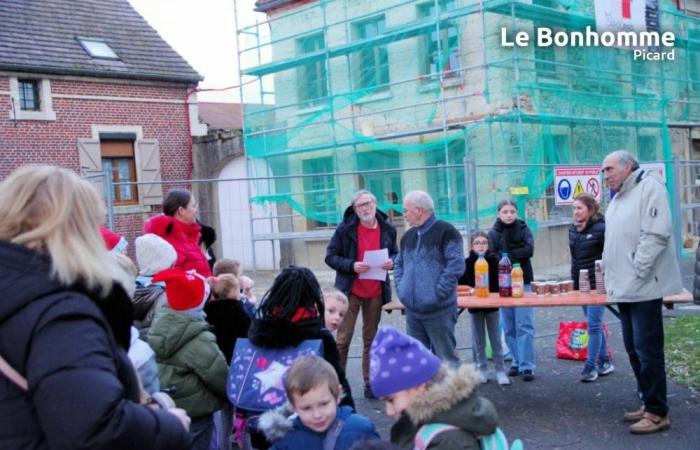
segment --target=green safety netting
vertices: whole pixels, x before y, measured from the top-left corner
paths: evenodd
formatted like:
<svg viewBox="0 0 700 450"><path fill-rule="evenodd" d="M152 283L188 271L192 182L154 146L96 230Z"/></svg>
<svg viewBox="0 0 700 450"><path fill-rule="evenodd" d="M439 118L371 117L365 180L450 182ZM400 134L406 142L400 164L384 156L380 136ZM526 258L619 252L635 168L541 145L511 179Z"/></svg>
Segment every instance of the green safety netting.
<svg viewBox="0 0 700 450"><path fill-rule="evenodd" d="M598 165L606 153L623 148L633 151L643 161L670 161L673 153L668 124L699 122L700 116L700 20L678 9L675 1L659 0L661 30L676 33L675 61L658 62L633 61L631 50L614 48L502 48L499 42L501 28L532 31L536 27L550 27L557 30L581 30L596 23L593 0L562 0L380 0L373 2L325 0L313 2L289 2L295 5L269 11L265 21L239 29L239 49L243 66L244 142L252 177L272 177L252 184L252 202L262 205L278 205L280 210L293 210L307 218L306 227L331 226L340 220L353 192L362 187L376 194L381 209L400 215L402 196L411 189L426 189L434 198L438 216L462 224L470 217L480 217L476 226L489 226L499 200L513 196L535 230L539 223L571 214L553 203L553 164ZM473 159L477 168L473 185L465 177L464 158ZM477 204L468 203L467 185L476 187Z"/></svg>

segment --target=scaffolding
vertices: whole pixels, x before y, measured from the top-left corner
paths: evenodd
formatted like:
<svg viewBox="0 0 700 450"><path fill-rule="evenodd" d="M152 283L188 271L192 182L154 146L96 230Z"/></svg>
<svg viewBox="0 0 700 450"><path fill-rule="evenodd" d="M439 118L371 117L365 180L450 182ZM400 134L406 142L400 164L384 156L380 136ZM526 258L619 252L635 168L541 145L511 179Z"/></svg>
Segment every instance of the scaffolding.
<svg viewBox="0 0 700 450"><path fill-rule="evenodd" d="M674 61L635 61L629 49L605 47L502 47L501 28L533 34L538 26L560 31L595 30L594 1L588 0L321 0L265 2L276 5L252 23L241 23L252 12L236 10L246 153L250 177L274 177L253 187L251 201L268 207L274 214L292 218L279 231L304 232L332 227L339 222L353 192L361 187L373 191L382 210L400 214L402 194L417 188L431 193L439 217L464 225L468 218L478 218L473 227L490 226L498 200L514 196L532 229L570 221L570 209L555 205L552 165L599 165L605 153L627 148L642 161L666 161L670 173L673 158L693 159L694 130L700 126L700 17L700 2L659 0L660 30L675 33ZM472 180L465 180L464 159L483 166Z"/></svg>

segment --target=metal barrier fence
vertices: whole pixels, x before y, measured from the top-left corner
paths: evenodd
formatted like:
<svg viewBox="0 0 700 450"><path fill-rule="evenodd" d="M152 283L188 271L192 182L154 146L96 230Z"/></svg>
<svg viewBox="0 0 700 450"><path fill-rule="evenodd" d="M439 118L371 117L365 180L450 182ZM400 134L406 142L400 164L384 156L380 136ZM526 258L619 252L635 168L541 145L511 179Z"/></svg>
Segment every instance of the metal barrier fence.
<svg viewBox="0 0 700 450"><path fill-rule="evenodd" d="M533 262L537 279L564 278L569 276L568 228L572 215L571 207L556 205L553 168L576 167L581 165L479 164L467 159L463 164L354 172L305 174L296 176L164 181L156 183L99 183L108 176L90 178L105 192L109 226L129 239L132 246L135 238L143 233L143 222L161 210L160 204L151 197L149 205L139 201L117 202L114 193L135 184L139 194L152 184L158 184L164 193L174 188L190 189L198 200L200 221L216 228L218 237L215 249L217 256L239 259L247 270L276 270L291 263L319 269L326 268L324 261L326 245L354 192L361 188L370 189L378 198L378 208L386 212L401 234L405 227L401 203L403 195L413 189L427 190L434 198L438 218L447 219L465 233L465 251L470 234L477 229L488 230L495 220L497 203L504 198L515 199L520 217L526 219L536 238ZM697 219L700 212L700 161L674 161L656 162L663 165L671 200L678 254L683 258L693 256L700 232ZM604 207L610 194L605 190L602 194Z"/></svg>

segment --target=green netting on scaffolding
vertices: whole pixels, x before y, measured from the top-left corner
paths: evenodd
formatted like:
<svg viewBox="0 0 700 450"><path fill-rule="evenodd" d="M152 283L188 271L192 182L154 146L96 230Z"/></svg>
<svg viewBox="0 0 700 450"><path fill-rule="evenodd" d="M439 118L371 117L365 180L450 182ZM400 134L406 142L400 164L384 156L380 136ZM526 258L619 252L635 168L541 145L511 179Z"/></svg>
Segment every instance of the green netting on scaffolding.
<svg viewBox="0 0 700 450"><path fill-rule="evenodd" d="M400 216L402 198L409 190L422 189L432 194L439 217L461 224L476 213L483 228L494 219L497 202L513 196L535 230L540 222L571 214L553 201L554 164L599 165L605 153L624 148L636 153L641 161L670 161L673 153L668 124L700 121L700 21L677 8L676 1L659 1L661 30L676 33L675 61L655 62L634 61L631 50L615 48L547 47L503 48L499 43L501 28L531 31L540 26L560 31L596 28L593 0L422 0L326 0L314 2L292 2L286 7L268 11L266 21L239 30L241 58L243 63L244 139L251 177L272 177L251 185L252 202L293 211L306 218L305 228L331 226L340 220L356 189L368 189L376 195L381 210ZM464 158L474 160L477 168L473 184L465 176ZM468 186L475 186L477 205L468 202Z"/></svg>

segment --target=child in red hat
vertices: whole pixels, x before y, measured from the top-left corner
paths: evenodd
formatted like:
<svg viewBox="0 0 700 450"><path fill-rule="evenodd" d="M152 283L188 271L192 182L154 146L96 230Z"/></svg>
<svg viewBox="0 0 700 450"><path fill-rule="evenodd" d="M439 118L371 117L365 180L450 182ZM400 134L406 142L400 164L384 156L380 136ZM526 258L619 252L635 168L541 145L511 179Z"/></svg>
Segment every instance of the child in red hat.
<svg viewBox="0 0 700 450"><path fill-rule="evenodd" d="M190 430L193 435L193 449L208 449L213 430L213 412L220 410L227 400L226 393L227 362L217 345L215 336L208 330L209 326L205 319L203 309L209 296L209 286L205 279L194 271L185 272L178 269L168 269L155 274L152 282L165 282L165 292L169 307L163 307L157 313L148 334L148 344L155 350L159 371L159 379L161 387L175 387L173 398L177 406L184 409L192 419Z"/></svg>

